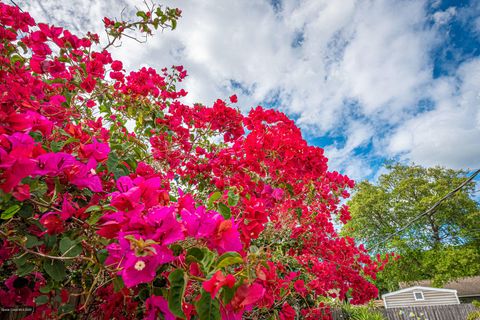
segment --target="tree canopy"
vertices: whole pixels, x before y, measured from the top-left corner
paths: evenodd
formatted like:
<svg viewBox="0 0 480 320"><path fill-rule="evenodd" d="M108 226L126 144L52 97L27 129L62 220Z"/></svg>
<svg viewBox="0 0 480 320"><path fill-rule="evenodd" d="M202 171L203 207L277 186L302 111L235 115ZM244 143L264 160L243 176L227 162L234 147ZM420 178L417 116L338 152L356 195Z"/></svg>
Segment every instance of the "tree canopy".
<svg viewBox="0 0 480 320"><path fill-rule="evenodd" d="M428 209L449 192L466 180L466 172L439 167L427 168L416 165L397 164L386 165L388 172L380 176L376 184L366 181L357 184L354 195L348 202L352 219L345 225L343 232L360 240L375 253L384 255L393 251L401 257L388 264L383 272L378 275L377 284L382 291L395 290L399 282L432 279L437 286L454 278L480 274L479 204L472 198L476 183L470 182L449 198L441 203L435 210L423 215ZM406 224L410 224L405 230L400 231ZM419 219L411 223L415 218Z"/></svg>

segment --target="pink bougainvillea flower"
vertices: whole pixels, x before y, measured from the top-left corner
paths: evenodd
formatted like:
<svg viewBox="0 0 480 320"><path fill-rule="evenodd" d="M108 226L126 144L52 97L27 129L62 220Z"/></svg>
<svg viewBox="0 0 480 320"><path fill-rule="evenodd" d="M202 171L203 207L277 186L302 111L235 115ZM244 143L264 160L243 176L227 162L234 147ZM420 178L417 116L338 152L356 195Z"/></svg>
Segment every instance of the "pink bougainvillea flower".
<svg viewBox="0 0 480 320"><path fill-rule="evenodd" d="M134 187L134 185L132 179L128 176L122 176L117 179L116 186L119 191L123 193Z"/></svg>
<svg viewBox="0 0 480 320"><path fill-rule="evenodd" d="M10 136L0 135L0 169L4 169L0 176L0 188L5 192L11 192L15 186L19 184L23 178L27 177L32 174L35 168L35 162L32 158L36 151L36 147L33 138L26 134L17 132Z"/></svg>
<svg viewBox="0 0 480 320"><path fill-rule="evenodd" d="M128 254L126 260L126 261L120 266L124 268L118 274L121 275L126 287L132 287L137 285L141 283L147 283L151 281L155 278L157 268L161 265L160 261L156 259L156 256L137 257L132 254Z"/></svg>
<svg viewBox="0 0 480 320"><path fill-rule="evenodd" d="M145 320L154 320L158 319L159 313L163 315L165 320L175 320L176 318L171 312L168 307L168 302L161 296L150 296L145 302L146 311Z"/></svg>
<svg viewBox="0 0 480 320"><path fill-rule="evenodd" d="M236 95L235 94L231 96L230 95L229 99L231 103L237 103L238 101L238 99Z"/></svg>
<svg viewBox="0 0 480 320"><path fill-rule="evenodd" d="M102 184L100 178L96 174L95 170L97 163L95 159L91 158L86 165L76 160L76 163L71 169L68 175L70 179L70 183L80 188L87 188L94 192L102 192L103 190Z"/></svg>
<svg viewBox="0 0 480 320"><path fill-rule="evenodd" d="M51 132L53 127L53 123L45 117L33 111L28 111L24 114L14 113L10 114L6 120L9 124L11 129L18 131L28 132L31 131L40 131L44 136L48 136Z"/></svg>
<svg viewBox="0 0 480 320"><path fill-rule="evenodd" d="M80 158L84 159L88 159L92 158L96 160L97 162L101 162L107 159L110 152L110 148L108 144L106 143L100 143L96 140L98 139L93 138L93 142L90 144L81 145L79 155Z"/></svg>
<svg viewBox="0 0 480 320"><path fill-rule="evenodd" d="M212 299L214 299L219 290L224 286L231 288L235 285L235 279L233 275L229 274L226 276L223 275L222 271L217 271L212 277L212 278L207 281L203 282L203 284L202 285L205 291L210 293Z"/></svg>
<svg viewBox="0 0 480 320"><path fill-rule="evenodd" d="M56 176L60 174L65 170L70 168L78 162L73 156L67 153L57 152L59 153L47 153L40 156L36 158L37 164L36 170L34 172L35 175L45 175Z"/></svg>
<svg viewBox="0 0 480 320"><path fill-rule="evenodd" d="M196 238L204 238L208 239L214 233L219 220L224 220L220 215L213 211L209 212L206 211L205 207L201 206L200 207L188 210L186 208L181 211L181 215L183 223L186 229L188 236Z"/></svg>
<svg viewBox="0 0 480 320"><path fill-rule="evenodd" d="M135 186L130 188L125 192L121 193L113 193L112 198L111 205L119 210L127 212L135 211L136 212L142 211L144 209L144 205L140 203L141 193L141 189ZM129 185L122 184L125 188ZM123 181L127 181L126 179Z"/></svg>
<svg viewBox="0 0 480 320"><path fill-rule="evenodd" d="M160 203L160 195L163 191L161 188L161 180L159 177L155 177L146 179L142 177L137 177L134 182L140 187L142 200L145 205L147 209L157 205Z"/></svg>
<svg viewBox="0 0 480 320"><path fill-rule="evenodd" d="M119 243L110 244L107 248L109 255L105 262L106 265L118 265L121 269L118 273L122 278L127 287L132 287L142 283L147 283L151 281L155 278L157 269L163 264L173 261L174 257L171 251L168 247L160 245L151 239L145 240L137 234L120 232L118 237Z"/></svg>
<svg viewBox="0 0 480 320"><path fill-rule="evenodd" d="M182 231L181 224L177 220L175 216L175 207L163 207L159 208L154 208L148 213L146 217L148 222L153 224L154 228L154 233L150 238L157 241L163 245L168 245L180 240L184 240L184 235Z"/></svg>
<svg viewBox="0 0 480 320"><path fill-rule="evenodd" d="M272 197L276 200L279 201L283 198L284 194L284 191L283 190L279 188L275 188L272 193Z"/></svg>
<svg viewBox="0 0 480 320"><path fill-rule="evenodd" d="M225 252L232 251L237 251L237 252L242 250L242 246L239 233L236 225L233 219L220 221L217 225L213 235L210 241L220 254Z"/></svg>
<svg viewBox="0 0 480 320"><path fill-rule="evenodd" d="M11 192L16 185L18 185L22 179L31 175L35 167L35 163L30 159L23 158L19 158L14 161L7 170L4 171L2 175L0 175L0 181L2 180L4 181L0 184L0 188L5 192Z"/></svg>

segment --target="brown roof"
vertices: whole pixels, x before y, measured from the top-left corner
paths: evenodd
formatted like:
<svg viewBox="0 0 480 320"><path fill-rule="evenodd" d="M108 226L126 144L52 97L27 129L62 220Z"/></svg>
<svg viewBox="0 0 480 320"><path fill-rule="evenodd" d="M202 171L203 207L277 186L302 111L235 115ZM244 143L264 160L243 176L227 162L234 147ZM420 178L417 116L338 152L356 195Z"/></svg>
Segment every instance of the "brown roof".
<svg viewBox="0 0 480 320"><path fill-rule="evenodd" d="M457 294L459 297L474 296L480 296L480 276L476 276L474 277L470 277L458 279L454 281L449 282L440 287L442 288L457 290ZM414 285L421 286L429 287L433 287L431 280L420 280L422 281L408 282L410 283L403 282L399 284L401 289L409 287Z"/></svg>

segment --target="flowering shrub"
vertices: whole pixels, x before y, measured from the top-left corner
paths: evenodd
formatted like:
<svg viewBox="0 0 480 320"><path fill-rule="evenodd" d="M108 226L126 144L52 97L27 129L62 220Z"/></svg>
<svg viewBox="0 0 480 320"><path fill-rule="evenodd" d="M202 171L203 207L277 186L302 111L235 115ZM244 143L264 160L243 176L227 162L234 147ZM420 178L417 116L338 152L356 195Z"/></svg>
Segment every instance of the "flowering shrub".
<svg viewBox="0 0 480 320"><path fill-rule="evenodd" d="M98 35L89 33L84 37L79 37L60 27L35 22L30 15L5 4L0 4L0 211L0 303L2 307L31 306L36 310L26 318L158 319L238 319L242 318L309 319L329 318L329 309L318 301L325 297L351 298L351 303L362 303L376 296L378 291L369 281L383 265L382 260L372 261L363 246L356 246L353 239L340 237L333 226L335 216L343 223L349 219L348 208L339 204L354 184L348 177L327 170L327 160L321 148L307 145L296 125L282 113L257 107L245 115L232 106L238 100L234 94L228 101L218 100L211 106L182 104L181 99L188 93L176 87L188 74L180 65L158 71L148 68L126 73L121 61L114 60L106 49L133 30L149 35L156 28L175 28L181 10L156 7L137 13L138 22L103 20L110 42L101 50Z"/></svg>

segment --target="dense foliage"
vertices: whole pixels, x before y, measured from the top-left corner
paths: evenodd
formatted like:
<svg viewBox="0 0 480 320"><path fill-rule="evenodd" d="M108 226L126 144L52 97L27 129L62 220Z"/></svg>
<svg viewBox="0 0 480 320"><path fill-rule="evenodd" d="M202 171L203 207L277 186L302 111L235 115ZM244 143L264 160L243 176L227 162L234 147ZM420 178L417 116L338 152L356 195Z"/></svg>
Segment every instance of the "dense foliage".
<svg viewBox="0 0 480 320"><path fill-rule="evenodd" d="M349 219L348 208L340 204L354 184L348 177L327 170L327 160L321 148L307 145L296 125L282 113L257 107L245 115L231 105L238 101L234 94L228 101L218 100L211 106L182 104L182 98L188 93L176 87L188 74L180 65L158 71L148 67L126 73L121 61L114 60L107 49L132 32L151 34L154 29L174 28L181 13L178 9L155 7L137 13L138 21L132 22L104 19L109 43L102 49L96 33L79 37L63 28L35 22L30 15L13 6L0 4L0 211L0 303L3 308L30 306L36 309L28 318L149 319L238 319L242 318L309 319L328 318L329 309L320 302L323 297L351 298L351 303L362 303L376 297L377 291L371 281L384 262L372 260L363 246L357 246L352 238L338 236L332 221L336 215L343 223Z"/></svg>
<svg viewBox="0 0 480 320"><path fill-rule="evenodd" d="M433 168L425 168L415 165L409 166L397 164L387 166L388 172L380 176L376 185L366 181L356 185L356 192L349 202L352 218L344 228L344 232L359 239L379 254L384 254L393 251L399 254L401 258L387 265L385 269L379 276L376 283L380 290L389 291L397 289L400 282L408 282L427 279L439 285L456 278L480 274L480 241L478 225L480 215L479 204L472 198L475 187L474 182L468 184L427 215L422 216L409 226L405 231L399 232L402 227L423 213L449 192L466 180L466 172L437 167Z"/></svg>

